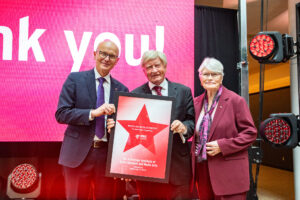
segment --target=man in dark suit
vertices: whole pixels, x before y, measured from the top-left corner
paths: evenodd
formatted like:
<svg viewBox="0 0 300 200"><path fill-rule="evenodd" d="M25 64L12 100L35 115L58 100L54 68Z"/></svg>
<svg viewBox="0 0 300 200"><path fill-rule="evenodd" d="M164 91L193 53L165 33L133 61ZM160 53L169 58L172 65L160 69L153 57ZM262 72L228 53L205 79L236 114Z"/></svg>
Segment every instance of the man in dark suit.
<svg viewBox="0 0 300 200"><path fill-rule="evenodd" d="M150 51L145 52L142 58L141 65L144 73L148 80L149 81L131 92L136 93L140 93L176 97L174 114L171 118L171 131L173 134L173 142L171 160L169 184L167 184L142 181L137 182L138 189L141 199L190 199L189 185L191 180L192 174L190 151L187 141L193 134L194 128L194 107L191 89L181 84L172 82L165 78L167 63L166 57L164 53L157 51L150 50Z"/></svg>
<svg viewBox="0 0 300 200"><path fill-rule="evenodd" d="M94 58L96 62L96 66L92 70L72 73L69 75L63 86L59 99L57 110L55 114L56 119L59 123L68 124L64 137L59 158L59 164L63 165L67 199L87 199L91 197L98 199L113 199L114 192L113 189L116 182L111 178L105 177L105 170L109 136L106 130L109 126L105 127L105 116L110 115L115 112L115 107L112 103L113 91L123 91L128 92L128 88L118 81L110 76L110 72L118 61L119 50L116 44L109 40L105 40L99 44L96 51L94 51Z"/></svg>

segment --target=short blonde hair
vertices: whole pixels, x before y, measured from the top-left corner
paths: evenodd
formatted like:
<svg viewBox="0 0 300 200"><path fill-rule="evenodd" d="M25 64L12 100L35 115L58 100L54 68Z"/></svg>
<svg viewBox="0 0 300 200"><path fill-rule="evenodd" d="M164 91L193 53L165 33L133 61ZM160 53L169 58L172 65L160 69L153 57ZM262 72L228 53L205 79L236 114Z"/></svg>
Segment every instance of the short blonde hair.
<svg viewBox="0 0 300 200"><path fill-rule="evenodd" d="M159 58L164 66L166 67L167 65L167 60L166 55L162 52L154 50L148 50L150 51L146 51L143 55L141 61L141 66L144 67L144 64L151 60L155 60L153 59Z"/></svg>
<svg viewBox="0 0 300 200"><path fill-rule="evenodd" d="M212 57L206 57L201 64L198 70L198 71L200 74L203 70L205 68L211 71L222 74L223 77L224 75L224 71L223 73L224 68L222 63L218 60Z"/></svg>

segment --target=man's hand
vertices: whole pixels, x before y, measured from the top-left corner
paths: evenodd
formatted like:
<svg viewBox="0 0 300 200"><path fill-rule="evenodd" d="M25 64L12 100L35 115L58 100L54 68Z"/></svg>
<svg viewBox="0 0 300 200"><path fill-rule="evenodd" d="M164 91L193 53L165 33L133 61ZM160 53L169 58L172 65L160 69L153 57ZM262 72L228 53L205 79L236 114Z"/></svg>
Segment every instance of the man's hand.
<svg viewBox="0 0 300 200"><path fill-rule="evenodd" d="M221 150L217 142L218 141L212 141L207 143L206 144L206 150L208 155L210 156L214 156L220 153L221 151Z"/></svg>
<svg viewBox="0 0 300 200"><path fill-rule="evenodd" d="M115 122L114 119L110 118L108 119L107 120L107 132L110 133L112 128L115 126Z"/></svg>
<svg viewBox="0 0 300 200"><path fill-rule="evenodd" d="M171 125L171 132L172 130L174 135L176 133L185 134L187 130L187 129L185 125L180 121L178 120L174 120L172 124Z"/></svg>
<svg viewBox="0 0 300 200"><path fill-rule="evenodd" d="M98 117L102 115L110 115L116 112L114 111L116 110L114 104L110 104L104 103L106 104L103 104L99 107L98 108L91 111L91 117L93 118Z"/></svg>

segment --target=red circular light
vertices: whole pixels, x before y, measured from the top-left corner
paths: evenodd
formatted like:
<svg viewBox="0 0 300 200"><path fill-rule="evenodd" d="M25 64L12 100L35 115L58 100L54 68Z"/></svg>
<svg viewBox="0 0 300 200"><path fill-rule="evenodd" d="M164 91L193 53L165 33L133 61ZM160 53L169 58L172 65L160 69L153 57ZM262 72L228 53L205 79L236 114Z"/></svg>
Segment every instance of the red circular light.
<svg viewBox="0 0 300 200"><path fill-rule="evenodd" d="M272 119L265 124L264 131L264 135L266 139L270 142L274 144L282 144L286 142L291 136L291 129L289 124L285 121L279 118L275 118L273 119Z"/></svg>
<svg viewBox="0 0 300 200"><path fill-rule="evenodd" d="M19 192L22 193L27 193L32 191L36 188L38 181L38 174L36 169L32 165L28 164L20 164L12 171L11 176L11 185L14 190Z"/></svg>
<svg viewBox="0 0 300 200"><path fill-rule="evenodd" d="M256 35L251 41L249 47L250 54L255 58L258 59L264 59L269 58L272 54L275 48L275 43L273 39L268 35L262 34L258 34L260 35Z"/></svg>

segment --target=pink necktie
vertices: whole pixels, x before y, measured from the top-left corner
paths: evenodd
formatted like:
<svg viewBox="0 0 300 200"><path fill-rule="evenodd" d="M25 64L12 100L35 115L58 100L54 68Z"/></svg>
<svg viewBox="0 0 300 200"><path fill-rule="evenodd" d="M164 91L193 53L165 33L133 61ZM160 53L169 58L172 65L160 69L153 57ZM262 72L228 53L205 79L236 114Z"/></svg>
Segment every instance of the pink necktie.
<svg viewBox="0 0 300 200"><path fill-rule="evenodd" d="M156 91L157 95L162 96L161 92L162 88L161 86L155 86L152 88Z"/></svg>

